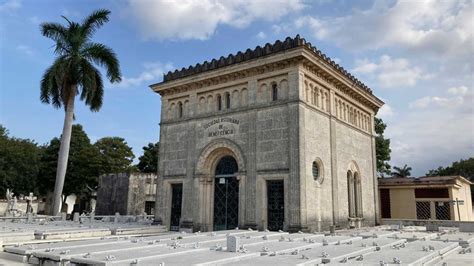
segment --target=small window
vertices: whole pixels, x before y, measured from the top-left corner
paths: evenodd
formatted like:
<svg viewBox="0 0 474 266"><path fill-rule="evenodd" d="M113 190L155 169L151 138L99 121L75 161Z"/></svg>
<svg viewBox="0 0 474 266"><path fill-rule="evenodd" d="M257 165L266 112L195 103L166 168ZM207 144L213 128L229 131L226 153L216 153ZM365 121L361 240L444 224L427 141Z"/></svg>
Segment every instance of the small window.
<svg viewBox="0 0 474 266"><path fill-rule="evenodd" d="M218 111L222 110L222 100L220 95L218 95L217 98L217 107Z"/></svg>
<svg viewBox="0 0 474 266"><path fill-rule="evenodd" d="M315 160L312 165L312 174L314 179L316 180L318 179L320 175L320 171L318 163Z"/></svg>
<svg viewBox="0 0 474 266"><path fill-rule="evenodd" d="M183 106L181 102L179 102L178 105L178 117L181 118L183 117Z"/></svg>
<svg viewBox="0 0 474 266"><path fill-rule="evenodd" d="M278 90L277 85L278 84L274 83L272 85L272 101L277 101L278 99Z"/></svg>
<svg viewBox="0 0 474 266"><path fill-rule="evenodd" d="M230 93L226 93L226 108L229 109L230 109L231 104Z"/></svg>

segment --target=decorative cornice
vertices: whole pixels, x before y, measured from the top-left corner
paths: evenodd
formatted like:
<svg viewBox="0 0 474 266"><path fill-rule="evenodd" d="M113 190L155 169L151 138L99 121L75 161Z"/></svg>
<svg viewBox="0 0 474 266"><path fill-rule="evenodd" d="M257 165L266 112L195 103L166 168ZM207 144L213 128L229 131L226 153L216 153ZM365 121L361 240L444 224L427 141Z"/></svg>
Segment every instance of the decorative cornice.
<svg viewBox="0 0 474 266"><path fill-rule="evenodd" d="M259 58L278 53L297 48L302 47L311 51L313 55L323 60L335 70L342 74L349 79L356 85L365 90L367 93L372 94L372 90L356 78L346 70L323 53L309 42L297 35L295 38L287 37L283 42L278 40L273 44L267 43L264 47L258 46L254 50L248 49L244 52L239 51L236 55L230 54L226 57L221 56L219 59L212 59L210 62L206 61L201 64L199 63L194 66L192 66L164 74L163 82L151 85L150 87L197 74L236 64L254 59Z"/></svg>
<svg viewBox="0 0 474 266"><path fill-rule="evenodd" d="M282 60L279 61L240 70L225 74L222 74L218 76L208 77L201 80L174 86L165 90L157 91L162 96L166 96L175 94L184 93L190 90L199 89L204 87L215 86L219 84L240 80L257 75L280 70L285 68L289 66L298 64L303 57L300 56L296 57ZM151 85L152 87L159 84Z"/></svg>

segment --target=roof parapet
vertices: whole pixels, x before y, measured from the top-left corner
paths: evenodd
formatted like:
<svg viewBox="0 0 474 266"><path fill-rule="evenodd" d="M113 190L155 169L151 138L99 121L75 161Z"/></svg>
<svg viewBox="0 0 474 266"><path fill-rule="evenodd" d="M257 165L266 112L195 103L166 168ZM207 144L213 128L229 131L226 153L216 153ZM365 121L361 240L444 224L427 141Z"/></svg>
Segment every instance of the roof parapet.
<svg viewBox="0 0 474 266"><path fill-rule="evenodd" d="M288 37L283 41L277 40L274 44L266 43L264 47L258 46L254 49L248 49L244 52L239 51L235 55L230 53L227 57L221 56L218 60L213 58L210 62L206 61L187 68L183 68L180 70L170 71L163 76L163 83L175 80L193 75L212 70L243 62L292 49L300 47L304 47L312 52L316 56L320 58L330 65L349 79L370 94L372 94L372 90L334 61L323 53L309 42L308 42L298 34L294 38Z"/></svg>

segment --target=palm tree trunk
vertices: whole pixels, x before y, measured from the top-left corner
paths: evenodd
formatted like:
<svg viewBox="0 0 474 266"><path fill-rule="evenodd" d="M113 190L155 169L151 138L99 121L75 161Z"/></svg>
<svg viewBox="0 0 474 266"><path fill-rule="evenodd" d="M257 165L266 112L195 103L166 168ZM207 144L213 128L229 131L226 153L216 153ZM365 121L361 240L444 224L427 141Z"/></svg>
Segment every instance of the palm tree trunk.
<svg viewBox="0 0 474 266"><path fill-rule="evenodd" d="M66 110L59 152L55 184L54 195L54 202L52 212L52 214L56 216L60 214L60 209L62 201L62 194L65 178L67 167L70 145L71 136L73 119L74 113L74 101L76 93L76 85L73 85L71 89L70 95L67 101Z"/></svg>

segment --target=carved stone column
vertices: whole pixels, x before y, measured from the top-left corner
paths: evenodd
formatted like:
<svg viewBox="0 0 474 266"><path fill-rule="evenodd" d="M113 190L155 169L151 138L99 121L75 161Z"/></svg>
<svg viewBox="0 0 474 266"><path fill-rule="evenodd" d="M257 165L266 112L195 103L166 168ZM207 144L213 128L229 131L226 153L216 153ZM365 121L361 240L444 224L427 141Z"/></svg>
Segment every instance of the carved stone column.
<svg viewBox="0 0 474 266"><path fill-rule="evenodd" d="M251 227L253 228L251 224L252 222L249 223L246 219L248 206L247 205L248 198L246 197L247 193L247 189L248 184L246 176L244 173L238 172L236 178L239 182L239 215L238 219L239 223L239 227L246 228ZM253 206L252 210L255 210L255 206Z"/></svg>
<svg viewBox="0 0 474 266"><path fill-rule="evenodd" d="M205 231L209 231L210 222L209 218L210 208L210 201L211 203L210 193L209 189L212 184L212 178L208 175L199 175L195 177L195 182L198 189L194 192L198 195L196 204L198 205L196 209L197 213L197 220L195 226L195 230Z"/></svg>

